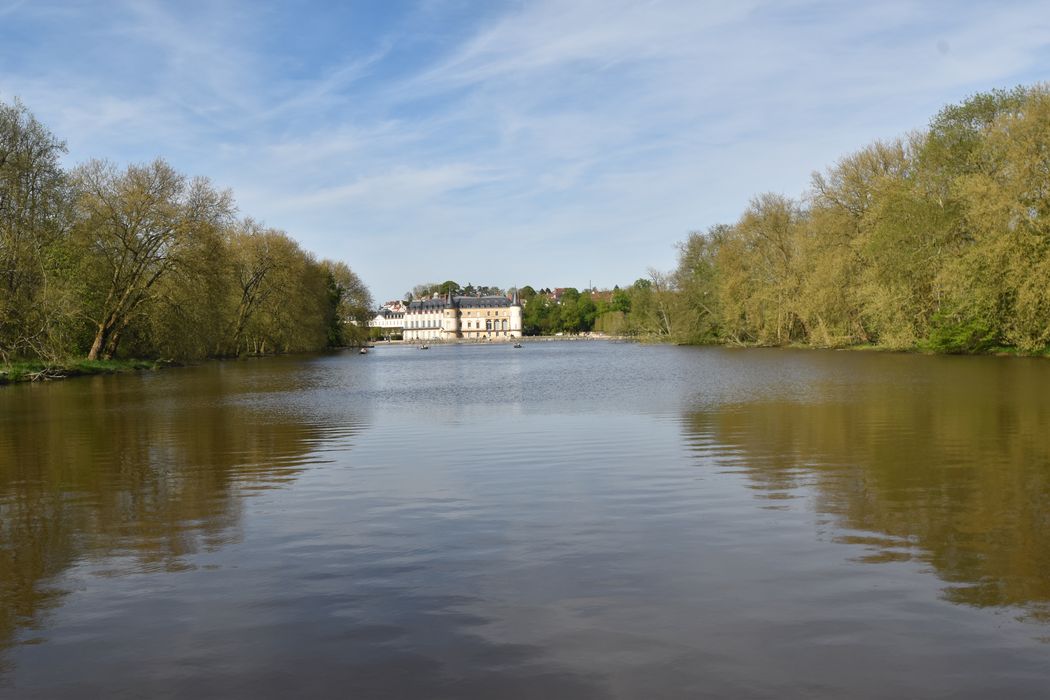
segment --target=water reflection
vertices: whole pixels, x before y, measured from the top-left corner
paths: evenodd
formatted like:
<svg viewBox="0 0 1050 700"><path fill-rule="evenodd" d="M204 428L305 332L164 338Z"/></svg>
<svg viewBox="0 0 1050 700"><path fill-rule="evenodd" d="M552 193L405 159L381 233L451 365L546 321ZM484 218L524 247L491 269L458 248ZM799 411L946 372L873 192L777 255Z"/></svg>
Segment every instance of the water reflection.
<svg viewBox="0 0 1050 700"><path fill-rule="evenodd" d="M151 376L99 377L51 385L10 387L0 394L0 653L15 643L40 641L42 617L62 601L76 583L63 579L72 566L82 565L94 576L118 577L144 573L176 572L194 568L193 554L213 552L240 538L241 495L291 482L307 464L322 459L314 451L322 442L340 444L356 430L356 422L341 415L338 429L288 410L267 397L302 388L302 367L276 363L260 374L247 367L218 365Z"/></svg>
<svg viewBox="0 0 1050 700"><path fill-rule="evenodd" d="M927 564L946 583L942 595L952 602L976 606L1017 606L1033 619L1050 620L1050 405L1046 362L981 358L923 358L891 356L864 362L867 374L849 375L848 368L863 369L855 358L830 360L834 369L805 397L778 395L686 413L683 424L693 449L727 467L745 472L760 497L774 504L796 498L810 498L816 511L830 517L832 539L859 547L856 562L879 563L915 560Z"/></svg>
<svg viewBox="0 0 1050 700"><path fill-rule="evenodd" d="M734 351L552 342L515 351L507 347L380 348L372 354L271 359L0 391L0 599L8 672L0 672L0 691L23 697L291 696L500 697L951 697L1038 696L1047 683L1044 611L1048 600L1047 495L1050 363L847 353ZM1012 619L1026 611L1035 625Z"/></svg>

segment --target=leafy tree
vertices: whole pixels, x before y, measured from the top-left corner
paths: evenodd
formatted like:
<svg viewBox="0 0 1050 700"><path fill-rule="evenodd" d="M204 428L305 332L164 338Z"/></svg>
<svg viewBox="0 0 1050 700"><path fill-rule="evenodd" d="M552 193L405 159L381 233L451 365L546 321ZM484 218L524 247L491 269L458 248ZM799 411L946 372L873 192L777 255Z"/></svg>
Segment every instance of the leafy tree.
<svg viewBox="0 0 1050 700"><path fill-rule="evenodd" d="M692 343L710 343L718 340L721 314L718 298L716 258L720 241L730 233L731 227L723 225L712 227L707 233L693 232L679 247L678 266L673 275L673 284L682 297L677 313L681 317L676 325L678 341ZM612 304L620 310L630 310L630 300L624 294L620 299L614 292Z"/></svg>
<svg viewBox="0 0 1050 700"><path fill-rule="evenodd" d="M580 297L580 292L576 288L570 287L564 289L562 293L561 297L559 301L563 303L567 301L577 301Z"/></svg>
<svg viewBox="0 0 1050 700"><path fill-rule="evenodd" d="M625 313L631 312L631 301L629 293L616 286L613 291L612 298L610 304L610 310Z"/></svg>
<svg viewBox="0 0 1050 700"><path fill-rule="evenodd" d="M58 162L66 150L65 144L37 121L20 102L9 105L0 103L0 360L6 360L12 356L51 356L61 352L66 343L59 333L60 326L66 324L73 311L69 300L57 283L56 276L67 261L63 238L69 223L69 200L66 176Z"/></svg>
<svg viewBox="0 0 1050 700"><path fill-rule="evenodd" d="M541 294L534 296L524 303L522 324L523 323L523 335L542 335L555 332L553 315L557 308L552 303L547 296Z"/></svg>
<svg viewBox="0 0 1050 700"><path fill-rule="evenodd" d="M130 323L141 315L143 304L150 299L155 285L181 263L183 253L194 235L226 224L232 215L233 203L230 193L215 190L207 180L200 178L189 181L160 159L149 164L128 166L122 173L112 165L101 161L91 161L76 170L77 212L76 234L92 274L89 284L91 302L86 311L95 329L88 359L109 359L116 353L122 335Z"/></svg>
<svg viewBox="0 0 1050 700"><path fill-rule="evenodd" d="M321 266L325 272L328 286L329 318L328 345L332 347L341 347L358 344L365 340L368 322L372 315L373 300L367 287L356 273L352 271L348 265L339 261L323 260Z"/></svg>
<svg viewBox="0 0 1050 700"><path fill-rule="evenodd" d="M364 284L343 262L317 261L286 234L249 220L234 222L232 196L203 178L186 178L162 160L120 168L104 161L91 160L67 175L58 164L65 147L20 104L0 105L0 361L22 356L56 362L76 353L103 360L128 351L140 356L183 358L239 353L303 350L356 341L363 335L371 299Z"/></svg>
<svg viewBox="0 0 1050 700"><path fill-rule="evenodd" d="M462 291L459 284L451 280L449 280L439 285L437 291L439 295L444 296L450 293L454 295L459 295Z"/></svg>

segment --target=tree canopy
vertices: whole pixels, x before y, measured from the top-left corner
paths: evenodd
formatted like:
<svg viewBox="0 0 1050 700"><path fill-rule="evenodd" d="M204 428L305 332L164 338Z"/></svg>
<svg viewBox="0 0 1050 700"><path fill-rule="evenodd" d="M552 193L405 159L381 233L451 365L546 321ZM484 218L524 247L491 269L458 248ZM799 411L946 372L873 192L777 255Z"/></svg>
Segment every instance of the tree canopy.
<svg viewBox="0 0 1050 700"><path fill-rule="evenodd" d="M162 159L120 167L104 160L90 160L66 172L59 163L66 146L17 102L11 105L0 103L0 360L37 359L52 361L80 356L103 360L123 355L174 359L314 349L360 341L372 302L366 287L344 262L318 261L285 233L248 218L238 219L232 194L201 177L187 177Z"/></svg>

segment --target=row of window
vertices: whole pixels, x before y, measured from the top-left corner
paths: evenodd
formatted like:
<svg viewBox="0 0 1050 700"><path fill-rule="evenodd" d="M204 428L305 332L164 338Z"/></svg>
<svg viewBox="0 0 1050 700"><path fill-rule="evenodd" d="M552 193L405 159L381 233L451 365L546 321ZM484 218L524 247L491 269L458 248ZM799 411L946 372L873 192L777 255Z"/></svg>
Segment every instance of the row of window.
<svg viewBox="0 0 1050 700"><path fill-rule="evenodd" d="M406 327L411 329L426 328L438 328L440 324L437 319L425 319L421 320L411 320ZM485 330L507 330L508 326L508 319L485 319ZM482 323L480 319L475 321L469 320L465 322L465 328L470 329L482 329Z"/></svg>
<svg viewBox="0 0 1050 700"><path fill-rule="evenodd" d="M485 322L485 330L507 330L508 326L508 322L507 319L498 320L488 319ZM480 330L482 326L480 320L473 322L468 320L465 324L465 329L476 329Z"/></svg>
<svg viewBox="0 0 1050 700"><path fill-rule="evenodd" d="M431 310L427 309L421 310L412 310L411 315L420 314L434 315L443 313L444 312L440 309ZM483 312L483 315L488 316L497 316L501 314L500 310L490 310ZM473 315L474 312L466 311L461 314L467 316ZM482 311L477 311L477 315L482 315Z"/></svg>

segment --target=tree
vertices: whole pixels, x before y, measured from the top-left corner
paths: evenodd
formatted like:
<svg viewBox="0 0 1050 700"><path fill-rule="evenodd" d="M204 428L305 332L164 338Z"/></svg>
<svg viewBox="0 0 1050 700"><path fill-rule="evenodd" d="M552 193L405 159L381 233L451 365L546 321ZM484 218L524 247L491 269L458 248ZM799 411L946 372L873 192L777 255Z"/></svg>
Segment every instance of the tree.
<svg viewBox="0 0 1050 700"><path fill-rule="evenodd" d="M232 218L233 204L229 191L216 191L206 179L198 178L188 181L161 159L146 165L133 165L120 172L112 165L101 161L92 161L77 169L75 176L78 212L76 232L90 265L92 302L85 312L95 328L88 359L110 359L117 351L122 334L139 315L157 283L181 262L181 257L190 240L203 231L223 226Z"/></svg>
<svg viewBox="0 0 1050 700"><path fill-rule="evenodd" d="M797 202L776 194L764 194L754 198L736 225L726 231L718 248L717 265L719 269L719 303L724 310L723 326L728 336L736 342L757 342L761 344L779 344L806 338L806 327L798 304L801 279L797 265L798 239L804 216Z"/></svg>
<svg viewBox="0 0 1050 700"><path fill-rule="evenodd" d="M342 262L325 260L320 263L326 274L329 291L329 303L330 307L328 344L333 347L343 347L349 345L360 344L367 338L368 322L372 315L373 302L370 292L358 275L351 270L349 266Z"/></svg>
<svg viewBox="0 0 1050 700"><path fill-rule="evenodd" d="M718 340L721 311L718 301L716 258L721 240L729 234L731 227L723 225L711 227L706 233L694 232L679 247L678 266L672 276L673 285L682 296L677 312L678 341L691 343L709 343ZM625 301L629 311L629 298L622 294L619 299L614 291L613 304L622 310Z"/></svg>
<svg viewBox="0 0 1050 700"><path fill-rule="evenodd" d="M229 230L227 238L227 254L233 293L232 311L222 353L235 355L241 352L246 330L260 308L264 307L270 298L282 292L273 282L276 271L282 263L281 249L287 246L287 237L283 232L265 228L253 220L247 219L238 227Z"/></svg>
<svg viewBox="0 0 1050 700"><path fill-rule="evenodd" d="M610 310L625 313L631 312L631 304L630 295L625 291L616 286L613 291L612 297L610 303Z"/></svg>
<svg viewBox="0 0 1050 700"><path fill-rule="evenodd" d="M438 286L437 292L441 295L444 296L450 293L454 295L458 295L462 292L460 285L456 282L452 280L448 280Z"/></svg>
<svg viewBox="0 0 1050 700"><path fill-rule="evenodd" d="M38 122L20 102L10 105L0 103L0 360L6 360L13 355L53 356L63 350L65 343L55 337L72 311L57 282L56 274L64 261L63 239L69 221L69 201L66 177L58 160L66 151L65 144Z"/></svg>
<svg viewBox="0 0 1050 700"><path fill-rule="evenodd" d="M966 352L979 350L993 343L1004 343L1032 353L1050 345L1050 149L1050 88L1041 85L1026 92L1019 91L977 97L962 106L980 110L982 121L981 137L970 144L966 170L953 180L952 193L962 212L962 226L968 238L958 254L947 259L937 288L944 298L931 337L935 349Z"/></svg>
<svg viewBox="0 0 1050 700"><path fill-rule="evenodd" d="M548 334L552 332L552 314L556 309L546 295L535 295L524 303L523 314L523 334L531 336Z"/></svg>

